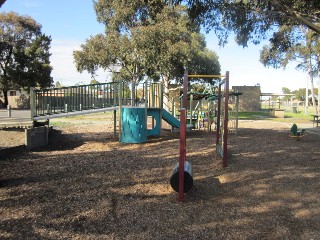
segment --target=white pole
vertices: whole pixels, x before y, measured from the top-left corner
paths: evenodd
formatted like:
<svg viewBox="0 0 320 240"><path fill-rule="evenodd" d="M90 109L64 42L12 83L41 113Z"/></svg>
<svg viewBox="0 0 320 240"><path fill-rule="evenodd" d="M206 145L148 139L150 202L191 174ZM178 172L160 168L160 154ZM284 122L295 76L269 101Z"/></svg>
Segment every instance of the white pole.
<svg viewBox="0 0 320 240"><path fill-rule="evenodd" d="M11 106L9 105L7 105L8 115L9 118L11 118Z"/></svg>
<svg viewBox="0 0 320 240"><path fill-rule="evenodd" d="M308 101L309 103L308 99L309 101L308 97L309 99L308 94L308 83L309 79L307 77L306 88L306 92L305 107L305 115L308 115L309 114L308 109L308 104L309 106Z"/></svg>
<svg viewBox="0 0 320 240"><path fill-rule="evenodd" d="M317 100L318 106L318 112L320 115L320 101L319 103L320 99L320 80L319 78L318 85L318 100L317 98L318 102Z"/></svg>

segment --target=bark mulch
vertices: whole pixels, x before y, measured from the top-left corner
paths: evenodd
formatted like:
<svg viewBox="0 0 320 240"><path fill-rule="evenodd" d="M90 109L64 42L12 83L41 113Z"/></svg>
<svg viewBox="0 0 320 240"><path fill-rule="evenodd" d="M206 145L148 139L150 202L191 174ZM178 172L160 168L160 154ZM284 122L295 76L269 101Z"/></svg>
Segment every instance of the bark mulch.
<svg viewBox="0 0 320 240"><path fill-rule="evenodd" d="M177 203L177 193L170 188L169 180L173 168L179 157L179 134L164 131L162 137L149 139L146 144L121 144L112 138L112 133L106 126L98 124L69 126L52 132L50 136L50 145L31 152L21 149L1 157L0 164L0 239L320 239L320 158L319 135L308 134L299 141L289 138L289 128L281 124L261 120L259 121L241 121L238 135L229 135L229 144L230 155L228 168L223 169L221 161L215 154L214 134L197 130L187 134L187 159L193 166L194 186L186 195L184 203ZM10 132L1 130L0 135L2 144Z"/></svg>

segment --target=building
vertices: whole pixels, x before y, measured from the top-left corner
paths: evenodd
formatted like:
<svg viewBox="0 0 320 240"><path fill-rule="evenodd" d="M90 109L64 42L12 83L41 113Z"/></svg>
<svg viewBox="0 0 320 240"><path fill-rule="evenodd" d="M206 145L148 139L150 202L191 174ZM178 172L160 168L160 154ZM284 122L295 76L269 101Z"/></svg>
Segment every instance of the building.
<svg viewBox="0 0 320 240"><path fill-rule="evenodd" d="M23 90L9 90L8 93L8 103L11 107L13 109L29 109L30 107L30 98L29 93ZM5 107L4 104L4 96L2 92L0 94L0 108L3 107L1 108Z"/></svg>
<svg viewBox="0 0 320 240"><path fill-rule="evenodd" d="M259 111L260 109L260 99L261 91L260 86L233 86L232 88L233 92L237 93L238 92L243 93L240 99L239 100L239 111L248 111L246 112L255 111Z"/></svg>

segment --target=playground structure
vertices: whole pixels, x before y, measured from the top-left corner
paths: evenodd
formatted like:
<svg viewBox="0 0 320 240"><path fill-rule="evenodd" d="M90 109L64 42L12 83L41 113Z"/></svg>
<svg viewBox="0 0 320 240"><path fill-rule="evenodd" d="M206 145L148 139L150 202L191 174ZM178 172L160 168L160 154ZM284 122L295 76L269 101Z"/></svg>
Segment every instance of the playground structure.
<svg viewBox="0 0 320 240"><path fill-rule="evenodd" d="M215 113L217 109L216 136L216 150L218 154L222 159L223 167L227 167L227 161L228 151L227 147L228 133L228 124L229 118L228 114L229 108L229 72L227 71L225 76L217 75L189 75L186 70L184 74L183 88L182 107L180 110L180 147L179 164L174 167L174 170L170 180L170 183L173 189L177 191L178 189L178 201L183 203L184 199L184 193L190 190L192 186L193 182L192 175L192 168L190 163L186 159L186 135L187 105L187 100L188 78L216 78L218 87L218 93L210 96L215 100L217 100L217 108L213 109ZM192 120L192 111L190 107L190 123ZM210 118L210 109L208 109L208 118Z"/></svg>
<svg viewBox="0 0 320 240"><path fill-rule="evenodd" d="M228 149L228 132L237 132L238 125L237 120L238 99L239 93L229 93L229 71L224 76L218 75L190 75L186 72L184 75L183 92L181 100L179 115L180 121L175 117L176 106L172 100L172 111L164 109L164 91L162 83L154 83L147 80L143 85L141 99L132 99L127 96L138 96L137 92L134 94L127 89L122 81L117 82L57 88L36 90L32 89L31 94L31 99L32 119L36 121L69 116L111 111L113 112L114 128L114 137L116 137L117 131L117 116L116 112L118 111L118 123L119 141L123 143L141 143L146 142L148 136L159 136L161 131L161 123L163 119L173 127L180 130L180 152L179 163L174 169L174 173L171 179L171 184L175 190L179 192L179 201L183 201L184 197L184 193L190 190L193 184L192 175L192 168L190 163L186 161L186 139L187 121L189 118L189 124L193 124L193 115L197 116L197 125L199 128L204 126L206 117L208 131L211 131L211 124L213 119L215 124L216 136L216 151L218 155L222 160L223 167L227 167ZM216 92L203 94L199 99L201 101L204 97L208 102L206 111L202 111L202 105L200 102L200 112L197 108L192 108L193 99L196 94L188 91L188 78L214 78L217 86ZM235 98L234 103L233 114L229 115L229 100L233 97ZM148 116L152 119L152 128L148 130ZM190 109L188 113L188 97Z"/></svg>
<svg viewBox="0 0 320 240"><path fill-rule="evenodd" d="M114 122L113 126L114 130L114 138L117 134L117 127L118 125L119 141L125 143L141 143L146 141L148 136L159 136L161 127L161 119L163 119L176 129L180 127L179 121L163 108L163 87L161 83L153 83L146 81L143 85L143 94L142 99L138 100L129 98L130 94L129 89L124 87L124 82L115 82L90 85L86 85L58 88L43 89L39 90L31 89L31 112L33 121L48 120L55 118L95 113L112 111ZM147 129L147 118L152 117L152 129ZM117 110L119 116L117 120Z"/></svg>

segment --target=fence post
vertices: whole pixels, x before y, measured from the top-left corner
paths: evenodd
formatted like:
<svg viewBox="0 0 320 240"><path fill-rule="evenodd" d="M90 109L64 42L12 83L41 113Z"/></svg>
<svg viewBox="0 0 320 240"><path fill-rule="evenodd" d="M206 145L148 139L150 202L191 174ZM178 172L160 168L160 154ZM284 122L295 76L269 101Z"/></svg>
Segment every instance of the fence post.
<svg viewBox="0 0 320 240"><path fill-rule="evenodd" d="M30 87L30 100L31 116L31 120L33 120L33 117L36 116L37 112L36 109L35 98L36 100L35 92L33 87Z"/></svg>
<svg viewBox="0 0 320 240"><path fill-rule="evenodd" d="M11 105L7 105L8 117L11 118Z"/></svg>

